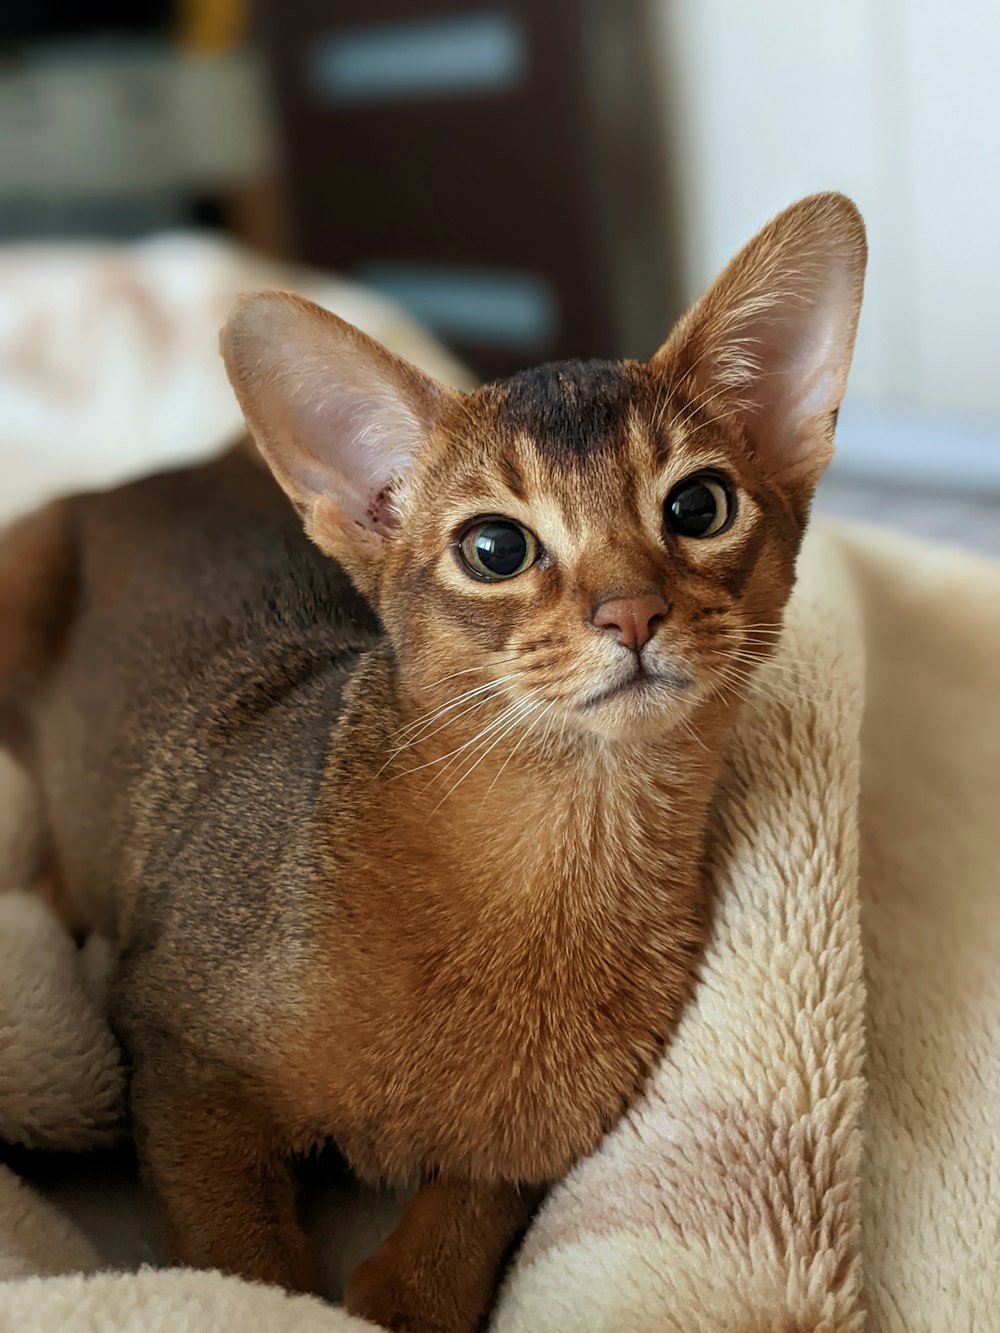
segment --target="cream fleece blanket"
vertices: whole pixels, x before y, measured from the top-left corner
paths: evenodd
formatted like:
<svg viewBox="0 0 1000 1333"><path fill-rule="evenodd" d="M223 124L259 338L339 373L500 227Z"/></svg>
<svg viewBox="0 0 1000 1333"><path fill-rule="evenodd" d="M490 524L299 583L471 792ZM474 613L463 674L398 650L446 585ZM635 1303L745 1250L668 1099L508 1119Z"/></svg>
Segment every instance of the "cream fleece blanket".
<svg viewBox="0 0 1000 1333"><path fill-rule="evenodd" d="M492 1326L499 1333L853 1333L954 1333L1000 1329L1000 753L1000 567L970 556L862 529L822 525L808 537L779 658L758 674L734 738L716 812L712 859L717 895L712 934L697 995L646 1094L598 1151L555 1190L536 1220L504 1286ZM99 1273L101 1259L68 1219L3 1170L0 1183L0 1329L201 1333L224 1328L282 1332L363 1328L334 1307L214 1275L182 1272ZM121 1090L117 1061L100 1015L99 968L77 957L41 905L19 894L0 898L0 1137L49 1146L83 1146L109 1137Z"/></svg>

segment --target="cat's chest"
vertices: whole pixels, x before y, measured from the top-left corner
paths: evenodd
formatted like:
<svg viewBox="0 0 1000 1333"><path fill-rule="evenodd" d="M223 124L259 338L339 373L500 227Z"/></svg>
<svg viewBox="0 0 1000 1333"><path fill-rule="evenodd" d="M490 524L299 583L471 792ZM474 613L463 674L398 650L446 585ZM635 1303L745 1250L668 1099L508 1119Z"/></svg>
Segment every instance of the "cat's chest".
<svg viewBox="0 0 1000 1333"><path fill-rule="evenodd" d="M362 1175L404 1177L437 1169L452 1174L543 1181L562 1175L579 1157L592 1149L635 1094L654 1056L665 1021L660 998L649 994L616 1012L613 1004L596 1006L562 995L526 990L516 997L498 997L491 1007L488 995L444 994L437 989L403 1015L384 1014L384 1030L361 1049L344 1048L331 1133Z"/></svg>
<svg viewBox="0 0 1000 1333"><path fill-rule="evenodd" d="M355 948L341 940L340 976L312 1021L311 1060L297 1075L309 1085L295 1095L300 1108L307 1104L362 1174L404 1177L436 1168L453 1173L531 1180L552 1180L593 1147L635 1094L688 993L695 942L687 886L666 895L655 911L610 913L583 904L551 906L544 916L458 920L445 929L428 918L419 930L399 925L387 938L375 931Z"/></svg>

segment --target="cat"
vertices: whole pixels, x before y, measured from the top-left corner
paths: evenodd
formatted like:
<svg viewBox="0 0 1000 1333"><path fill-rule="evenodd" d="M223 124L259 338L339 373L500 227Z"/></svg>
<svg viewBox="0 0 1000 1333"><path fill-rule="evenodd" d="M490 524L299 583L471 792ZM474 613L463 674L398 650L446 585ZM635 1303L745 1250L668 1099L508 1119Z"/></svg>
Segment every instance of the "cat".
<svg viewBox="0 0 1000 1333"><path fill-rule="evenodd" d="M0 731L38 783L62 905L79 926L107 931L119 946L111 1013L134 1067L130 1096L141 1162L164 1212L172 1259L310 1292L318 1285L314 1260L297 1220L291 1157L331 1140L359 1175L418 1186L399 1227L348 1283L345 1306L393 1329L470 1333L489 1308L503 1264L545 1190L595 1147L636 1095L692 992L706 925L705 817L748 675L775 646L815 485L830 455L859 313L866 253L863 222L848 199L828 193L793 204L750 241L649 361L559 362L463 393L439 385L337 317L287 293L242 297L222 334L223 357L253 440L208 463L57 503L17 524L0 543Z"/></svg>

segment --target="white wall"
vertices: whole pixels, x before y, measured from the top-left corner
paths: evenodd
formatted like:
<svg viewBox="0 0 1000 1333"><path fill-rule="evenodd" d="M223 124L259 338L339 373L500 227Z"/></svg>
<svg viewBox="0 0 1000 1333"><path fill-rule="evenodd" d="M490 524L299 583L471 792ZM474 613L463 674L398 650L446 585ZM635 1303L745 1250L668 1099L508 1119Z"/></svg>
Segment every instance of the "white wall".
<svg viewBox="0 0 1000 1333"><path fill-rule="evenodd" d="M1000 5L996 0L838 0L656 0L664 94L681 211L684 277L692 298L759 225L781 207L809 191L837 188L855 197L867 219L871 252L868 286L851 389L853 410L873 418L940 420L966 426L966 441L977 434L981 463L1000 477Z"/></svg>

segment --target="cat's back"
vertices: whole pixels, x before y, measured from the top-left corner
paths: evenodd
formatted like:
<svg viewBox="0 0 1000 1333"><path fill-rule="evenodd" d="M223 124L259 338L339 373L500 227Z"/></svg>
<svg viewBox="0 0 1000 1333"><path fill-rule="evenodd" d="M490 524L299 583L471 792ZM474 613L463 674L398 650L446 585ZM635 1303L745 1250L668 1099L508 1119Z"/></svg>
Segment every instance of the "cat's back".
<svg viewBox="0 0 1000 1333"><path fill-rule="evenodd" d="M152 476L105 493L68 500L66 530L75 547L75 572L66 642L36 709L33 764L43 790L57 858L72 897L90 903L108 881L121 880L123 855L141 823L165 830L154 853L166 855L168 829L178 853L188 855L214 837L217 850L228 839L233 856L271 858L318 780L345 681L362 651L378 640L378 622L337 564L323 555L304 537L298 517L266 471L243 446L205 464ZM249 836L247 807L271 812Z"/></svg>
<svg viewBox="0 0 1000 1333"><path fill-rule="evenodd" d="M105 627L146 649L144 637L155 640L158 654L198 652L213 648L219 636L270 637L276 632L328 633L335 648L338 630L374 625L370 612L337 564L320 553L304 535L298 517L267 471L254 460L248 447L243 445L203 464L159 473L106 492L81 496L72 501L72 532L79 548L80 608L84 615L99 615Z"/></svg>
<svg viewBox="0 0 1000 1333"><path fill-rule="evenodd" d="M299 519L268 473L244 445L206 463L157 474L106 492L79 496L69 502L68 540L75 545L76 584L70 599L65 664L54 675L86 695L95 724L124 708L146 707L146 724L217 677L242 677L274 660L278 669L292 657L331 661L369 645L378 634L377 622L340 567L316 549L303 533Z"/></svg>

